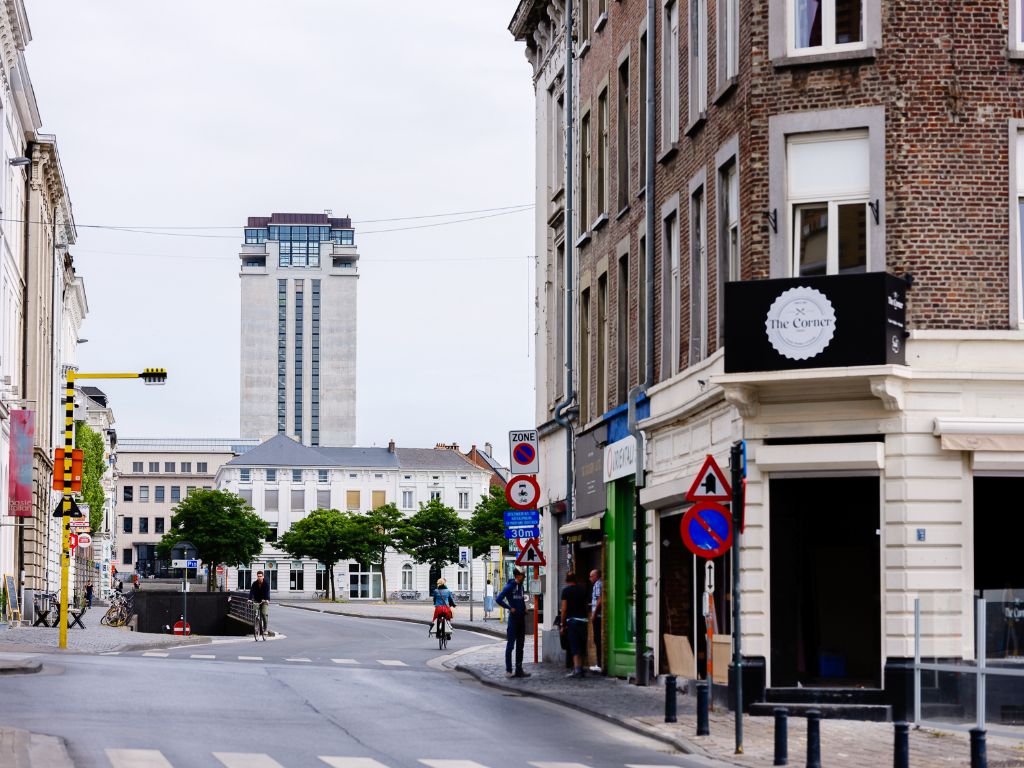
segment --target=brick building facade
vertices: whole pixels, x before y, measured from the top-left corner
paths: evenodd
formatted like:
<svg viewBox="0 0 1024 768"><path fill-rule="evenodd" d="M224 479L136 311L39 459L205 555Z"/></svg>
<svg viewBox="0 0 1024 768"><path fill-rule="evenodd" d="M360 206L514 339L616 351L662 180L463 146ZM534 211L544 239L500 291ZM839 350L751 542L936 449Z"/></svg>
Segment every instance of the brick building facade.
<svg viewBox="0 0 1024 768"><path fill-rule="evenodd" d="M573 184L572 248L564 247L564 0L521 0L510 26L534 67L537 98L538 411L547 540L558 566L550 569L549 593L567 568L605 567L608 599L604 667L616 675L633 671L633 478L584 477L578 456L627 437L625 406L631 386L650 384L637 400L646 479L639 495L646 522L646 639L659 672L670 669L670 650L685 636L695 657L682 674L704 674L703 565L678 544L685 490L708 453L724 467L732 441L746 439L748 468L743 557L744 652L769 687L847 685L887 690L898 711L902 665L913 653L913 599L921 597L925 649L948 659L974 657L974 596L999 600L1014 583L1009 550L981 542L1021 531L992 513L999 498L1024 491L1021 240L1024 223L1024 41L1021 0L987 2L968 13L879 0L656 0L652 32L645 0L578 0L574 3ZM822 349L804 357L779 351L777 364L745 366L738 358L767 334L764 315L745 321L743 298L726 307L726 283L820 277L822 289L780 282L824 298L857 275L877 271L913 280L904 297L864 294L865 315L898 302L907 327L872 364L821 364ZM574 327L575 519L565 516L565 431L554 418L565 391L565 304ZM729 634L729 555L715 560L718 631ZM646 45L654 48L654 143L646 143ZM838 314L831 354L878 343L849 338L854 319ZM645 159L654 157L652 265L647 263ZM733 323L733 351L725 346L727 315ZM574 259L566 286L566 250Z"/></svg>

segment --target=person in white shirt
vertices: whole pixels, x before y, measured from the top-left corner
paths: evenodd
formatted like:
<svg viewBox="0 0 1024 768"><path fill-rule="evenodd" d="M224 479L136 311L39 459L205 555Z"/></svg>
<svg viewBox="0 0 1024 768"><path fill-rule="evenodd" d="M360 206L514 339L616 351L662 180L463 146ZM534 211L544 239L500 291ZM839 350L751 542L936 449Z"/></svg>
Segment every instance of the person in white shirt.
<svg viewBox="0 0 1024 768"><path fill-rule="evenodd" d="M593 636L596 653L596 664L590 667L590 672L602 672L602 620L603 598L603 583L600 570L595 569L590 572L589 579L592 584L591 603L591 613L590 618L593 630Z"/></svg>
<svg viewBox="0 0 1024 768"><path fill-rule="evenodd" d="M490 613L494 610L494 589L490 578L488 578L486 582L484 600L485 621L489 618Z"/></svg>

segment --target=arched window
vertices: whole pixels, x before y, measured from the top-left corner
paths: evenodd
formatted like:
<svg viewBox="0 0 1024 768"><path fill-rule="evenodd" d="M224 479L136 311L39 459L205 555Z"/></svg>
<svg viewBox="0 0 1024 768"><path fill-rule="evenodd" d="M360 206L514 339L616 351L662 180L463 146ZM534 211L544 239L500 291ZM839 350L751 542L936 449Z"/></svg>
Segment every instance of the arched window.
<svg viewBox="0 0 1024 768"><path fill-rule="evenodd" d="M407 563L402 566L401 579L401 589L404 591L413 591L413 569L411 564Z"/></svg>

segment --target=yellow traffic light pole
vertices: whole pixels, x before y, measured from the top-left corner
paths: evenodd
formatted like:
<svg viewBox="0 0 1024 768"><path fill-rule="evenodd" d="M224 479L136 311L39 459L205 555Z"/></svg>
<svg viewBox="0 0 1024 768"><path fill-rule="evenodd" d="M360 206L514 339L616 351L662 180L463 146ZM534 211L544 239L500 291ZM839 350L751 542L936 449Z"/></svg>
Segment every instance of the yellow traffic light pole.
<svg viewBox="0 0 1024 768"><path fill-rule="evenodd" d="M146 368L140 373L81 373L69 369L66 375L65 410L65 440L63 473L62 531L61 580L59 618L59 647L66 650L69 610L70 526L72 499L72 458L74 438L74 390L76 381L82 379L133 379L142 378L146 384L165 384L167 376L166 369L160 368Z"/></svg>

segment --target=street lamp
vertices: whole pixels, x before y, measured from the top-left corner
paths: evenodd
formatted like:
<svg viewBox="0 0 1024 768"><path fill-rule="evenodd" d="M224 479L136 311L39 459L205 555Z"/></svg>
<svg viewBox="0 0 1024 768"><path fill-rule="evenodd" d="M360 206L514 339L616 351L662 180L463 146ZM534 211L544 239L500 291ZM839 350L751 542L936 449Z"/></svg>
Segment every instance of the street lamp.
<svg viewBox="0 0 1024 768"><path fill-rule="evenodd" d="M63 467L62 533L61 578L59 632L59 647L65 650L67 646L69 573L70 557L70 520L72 508L72 470L75 382L81 379L142 379L148 385L164 384L168 376L165 368L146 368L140 373L80 373L68 367L66 374L64 468Z"/></svg>

